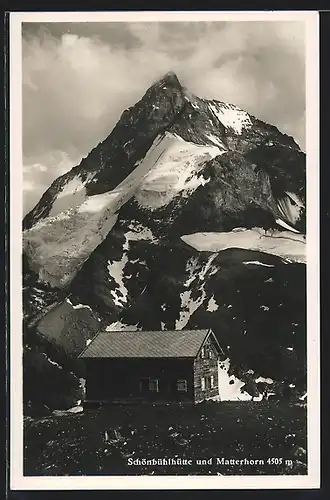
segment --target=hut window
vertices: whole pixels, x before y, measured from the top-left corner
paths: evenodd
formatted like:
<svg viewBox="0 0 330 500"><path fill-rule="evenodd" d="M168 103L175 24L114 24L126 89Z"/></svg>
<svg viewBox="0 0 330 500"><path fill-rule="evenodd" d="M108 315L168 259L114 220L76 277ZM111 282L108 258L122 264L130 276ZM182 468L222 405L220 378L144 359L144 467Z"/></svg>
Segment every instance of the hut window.
<svg viewBox="0 0 330 500"><path fill-rule="evenodd" d="M160 391L159 390L158 384L158 380L156 379L151 379L153 380L149 380L149 391L156 392Z"/></svg>
<svg viewBox="0 0 330 500"><path fill-rule="evenodd" d="M201 358L205 358L206 356L206 352L205 347L202 347L201 354Z"/></svg>
<svg viewBox="0 0 330 500"><path fill-rule="evenodd" d="M180 392L187 392L187 380L178 380L177 383L177 390Z"/></svg>
<svg viewBox="0 0 330 500"><path fill-rule="evenodd" d="M210 389L214 388L214 376L209 376L211 377L206 377L204 380L204 389Z"/></svg>
<svg viewBox="0 0 330 500"><path fill-rule="evenodd" d="M211 360L212 358L212 350L210 349L208 353L208 356Z"/></svg>
<svg viewBox="0 0 330 500"><path fill-rule="evenodd" d="M205 379L203 376L201 379L201 390L205 390Z"/></svg>

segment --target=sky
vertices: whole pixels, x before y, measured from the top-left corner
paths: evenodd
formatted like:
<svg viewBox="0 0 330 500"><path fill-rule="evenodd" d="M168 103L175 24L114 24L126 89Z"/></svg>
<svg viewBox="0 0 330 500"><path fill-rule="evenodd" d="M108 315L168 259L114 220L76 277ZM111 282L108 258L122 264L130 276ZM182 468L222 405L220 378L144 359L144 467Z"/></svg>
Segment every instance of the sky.
<svg viewBox="0 0 330 500"><path fill-rule="evenodd" d="M116 124L123 110L140 99L150 85L168 71L175 71L182 85L200 97L216 99L234 104L267 122L277 126L282 132L293 136L303 150L305 149L305 60L304 23L299 21L230 21L226 22L78 23L24 23L22 31L23 137L24 215L35 206L43 193L55 179L76 165L101 141L108 135Z"/></svg>

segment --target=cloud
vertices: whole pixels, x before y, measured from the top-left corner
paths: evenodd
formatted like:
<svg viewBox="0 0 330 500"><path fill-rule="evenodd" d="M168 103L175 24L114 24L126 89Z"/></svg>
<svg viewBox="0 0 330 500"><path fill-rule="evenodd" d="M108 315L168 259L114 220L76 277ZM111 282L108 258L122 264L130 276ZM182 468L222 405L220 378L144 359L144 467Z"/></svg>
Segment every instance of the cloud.
<svg viewBox="0 0 330 500"><path fill-rule="evenodd" d="M300 22L266 22L177 23L53 23L43 26L25 23L23 33L23 139L25 192L24 213L33 207L43 192L55 178L73 166L111 132L123 110L139 100L151 83L170 69L176 72L182 84L201 97L212 98L236 104L256 116L279 127L284 132L292 135L303 148L305 144L304 24Z"/></svg>

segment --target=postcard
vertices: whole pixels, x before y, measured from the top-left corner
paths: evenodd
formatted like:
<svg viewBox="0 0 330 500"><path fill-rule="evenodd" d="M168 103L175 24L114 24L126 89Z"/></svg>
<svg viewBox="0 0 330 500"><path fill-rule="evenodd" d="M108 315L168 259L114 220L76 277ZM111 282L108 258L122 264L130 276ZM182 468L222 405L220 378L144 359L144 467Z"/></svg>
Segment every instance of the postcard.
<svg viewBox="0 0 330 500"><path fill-rule="evenodd" d="M10 298L10 400L11 404L10 461L11 489L42 490L318 488L320 484L319 291L318 12L167 12L17 12L10 15L10 241L11 265Z"/></svg>

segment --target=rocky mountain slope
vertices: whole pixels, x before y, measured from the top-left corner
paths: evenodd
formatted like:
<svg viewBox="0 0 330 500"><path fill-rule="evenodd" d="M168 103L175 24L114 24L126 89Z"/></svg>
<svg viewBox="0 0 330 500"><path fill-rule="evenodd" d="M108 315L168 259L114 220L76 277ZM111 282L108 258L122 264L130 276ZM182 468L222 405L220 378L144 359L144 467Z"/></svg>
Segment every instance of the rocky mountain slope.
<svg viewBox="0 0 330 500"><path fill-rule="evenodd" d="M110 135L73 169L56 180L44 194L37 205L24 219L24 318L26 345L27 399L38 397L27 388L46 371L51 371L53 381L68 376L70 388L78 387L84 371L75 358L98 329L152 329L212 327L228 356L228 363L222 367L230 399L262 397L265 386L278 387L274 392L296 391L300 394L305 391L306 338L305 323L305 155L292 138L232 105L198 98L182 87L175 74L169 73L150 87L138 103L124 112ZM59 406L55 388L49 391L46 385L37 396L46 404Z"/></svg>

